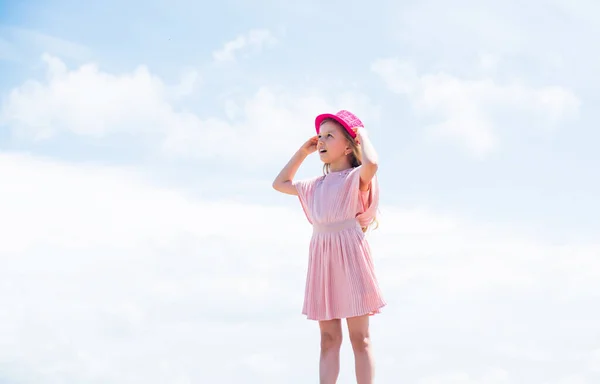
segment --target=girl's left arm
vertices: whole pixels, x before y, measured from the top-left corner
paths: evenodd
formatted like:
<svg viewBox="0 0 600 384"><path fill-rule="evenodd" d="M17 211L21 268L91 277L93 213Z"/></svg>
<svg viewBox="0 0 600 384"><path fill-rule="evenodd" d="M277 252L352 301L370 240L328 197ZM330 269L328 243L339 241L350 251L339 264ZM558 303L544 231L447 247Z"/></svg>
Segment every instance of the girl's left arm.
<svg viewBox="0 0 600 384"><path fill-rule="evenodd" d="M362 165L360 171L360 191L368 191L370 183L377 171L378 167L378 156L371 142L367 132L364 128L355 128L356 136L356 140L360 147L362 158Z"/></svg>

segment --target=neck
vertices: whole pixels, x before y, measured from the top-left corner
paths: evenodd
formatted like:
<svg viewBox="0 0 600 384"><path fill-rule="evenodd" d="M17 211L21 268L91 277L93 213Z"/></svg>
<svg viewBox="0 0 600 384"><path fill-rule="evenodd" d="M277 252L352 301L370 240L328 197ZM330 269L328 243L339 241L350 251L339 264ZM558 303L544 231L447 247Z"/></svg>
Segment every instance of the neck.
<svg viewBox="0 0 600 384"><path fill-rule="evenodd" d="M347 158L343 158L338 161L330 163L330 165L329 170L332 172L336 172L351 168L351 165Z"/></svg>

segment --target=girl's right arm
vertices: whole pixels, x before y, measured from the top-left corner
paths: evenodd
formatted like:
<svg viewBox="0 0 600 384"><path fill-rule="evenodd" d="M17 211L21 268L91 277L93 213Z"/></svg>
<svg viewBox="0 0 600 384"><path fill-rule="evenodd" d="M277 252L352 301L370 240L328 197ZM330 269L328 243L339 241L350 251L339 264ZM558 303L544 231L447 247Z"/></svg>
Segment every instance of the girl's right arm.
<svg viewBox="0 0 600 384"><path fill-rule="evenodd" d="M318 139L317 136L314 136L302 145L302 146L292 157L274 180L272 185L274 189L280 192L291 195L298 195L297 190L292 181L297 171L304 160L308 155L316 151L316 147Z"/></svg>

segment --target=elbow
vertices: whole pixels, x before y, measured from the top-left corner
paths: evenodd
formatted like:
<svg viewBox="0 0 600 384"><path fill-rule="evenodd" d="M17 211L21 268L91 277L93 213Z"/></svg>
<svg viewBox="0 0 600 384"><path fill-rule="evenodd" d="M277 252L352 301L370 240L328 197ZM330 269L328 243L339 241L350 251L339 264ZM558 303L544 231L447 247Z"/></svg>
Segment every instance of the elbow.
<svg viewBox="0 0 600 384"><path fill-rule="evenodd" d="M377 172L378 168L378 164L376 160L372 162L368 162L362 165L366 168L371 172L374 174Z"/></svg>
<svg viewBox="0 0 600 384"><path fill-rule="evenodd" d="M289 194L295 194L295 188L292 183L291 181L287 181L275 180L272 184L272 188L277 191L282 193Z"/></svg>
<svg viewBox="0 0 600 384"><path fill-rule="evenodd" d="M280 180L276 179L275 179L272 184L272 188L275 190L279 192L282 192L283 188L283 184Z"/></svg>

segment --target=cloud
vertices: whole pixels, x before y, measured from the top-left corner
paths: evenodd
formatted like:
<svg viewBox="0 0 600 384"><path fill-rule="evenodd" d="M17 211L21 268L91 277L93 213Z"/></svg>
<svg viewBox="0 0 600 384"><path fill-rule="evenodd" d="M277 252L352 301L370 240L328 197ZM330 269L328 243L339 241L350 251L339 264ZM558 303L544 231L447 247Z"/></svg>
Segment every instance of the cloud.
<svg viewBox="0 0 600 384"><path fill-rule="evenodd" d="M196 91L202 80L199 72L193 68L189 68L181 73L180 79L180 83L174 86L171 93L175 99L180 98L191 95Z"/></svg>
<svg viewBox="0 0 600 384"><path fill-rule="evenodd" d="M135 169L66 164L26 155L0 153L0 234L0 294L3 310L0 314L0 362L3 381L10 383L26 380L38 382L191 382L308 383L317 375L318 332L315 324L305 320L300 314L310 228L294 198L281 207L196 197L189 191L154 185ZM390 206L383 201L380 228L370 234L377 270L389 306L371 321L380 382L453 383L508 383L518 379L533 383L566 383L570 372L591 383L597 373L598 349L588 342L600 319L595 296L600 288L599 244L554 244L507 228L436 213L424 208ZM341 380L352 381L351 352L345 339ZM266 183L264 194L274 193Z"/></svg>
<svg viewBox="0 0 600 384"><path fill-rule="evenodd" d="M515 154L489 162L489 174L510 180L511 186L531 194L538 187L554 196L577 195L577 185L595 186L571 173L568 183L554 183L563 169L585 170L593 155L569 134L593 125L579 121L555 139L533 148L524 143L536 129L541 136L579 116L580 99L585 101L597 52L583 49L582 29L596 30L592 3L559 1L548 7L533 6L515 14L513 3L449 4L438 1L403 3L402 23L394 18L394 28L401 31L403 57L417 58L414 63L384 57L372 66L396 96L358 76L363 60L350 61L351 84L344 73L328 76L336 61L318 64L322 77L312 89L304 79L315 79L314 68L294 59L327 45L318 28L306 27L323 5L302 10L291 22L269 3L258 11L260 18L274 16L292 33L302 30L309 44L269 58L286 65L243 67L234 64L279 44L283 35L276 30L216 36L219 42L190 56L186 35L206 34L211 23L185 24L184 3L145 7L136 26L118 19L129 27L120 41L126 55L103 42L86 13L59 22L61 31L74 33L84 23L98 51L29 35L0 34L0 57L24 61L15 72L38 71L41 51L45 73L25 81L9 76L10 90L3 90L0 118L5 148L25 148L34 154L0 152L0 383L40 383L309 383L318 377L319 327L300 315L310 229L296 198L277 194L269 187L273 175L300 143L313 133L314 114L344 108L355 110L381 139L394 121L379 121L380 108L373 100L391 104L405 101L431 138L455 140L478 157L504 147L515 131L523 132ZM371 320L378 383L457 384L580 384L600 381L600 355L598 342L600 271L598 239L549 234L520 222L496 223L479 210L473 219L447 205L444 212L426 206L390 205L390 201L412 200L461 203L452 187L432 188L418 176L438 160L409 162L412 171L399 178L394 163L382 168L382 202L379 229L369 234L387 307ZM384 24L396 3L346 16L380 21L366 32L392 51L397 50ZM533 156L559 173L527 180L528 169L506 176L501 164L513 164ZM340 382L354 382L352 353L345 328ZM407 156L426 153L407 136L401 143L381 141L382 156L391 147ZM148 169L97 166L81 159L117 163L124 148L130 161L150 165ZM446 156L444 168L457 168L456 179L476 165ZM59 25L45 16L71 12L59 7L31 16L49 28ZM152 60L144 65L122 69L128 54ZM372 45L354 45L357 55L372 61ZM76 158L78 165L34 155L41 150L55 157ZM548 12L559 4L574 11L548 19ZM151 18L171 16L182 22L162 26ZM367 88L374 93L336 92L342 86ZM168 62L156 55L156 41L164 43ZM399 184L409 186L403 198L391 196ZM558 168L551 153L569 154ZM184 68L177 79L171 80L173 65ZM192 62L198 55L206 57L213 65ZM528 18L542 21L541 27L521 22ZM524 212L535 216L535 207L522 205ZM593 123L593 109L583 117ZM277 77L287 84L269 83ZM328 36L334 40L349 32Z"/></svg>
<svg viewBox="0 0 600 384"><path fill-rule="evenodd" d="M213 59L217 62L226 62L235 61L238 54L252 50L255 52L267 47L272 46L278 42L278 38L274 37L270 30L266 29L253 29L244 34L238 35L234 40L226 42L221 49L213 53Z"/></svg>
<svg viewBox="0 0 600 384"><path fill-rule="evenodd" d="M367 121L376 121L379 116L379 108L371 104L370 100L362 95L350 92L343 92L330 99L322 96L317 92L298 95L278 88L261 87L251 97L238 100L232 98L227 100L225 106L229 119L208 118L199 123L195 116L189 116L173 124L164 145L167 152L192 157L206 157L229 156L233 159L243 158L247 165L264 164L276 158L287 157L297 149L299 145L315 133L313 128L314 116L323 111L336 111L342 106L353 110Z"/></svg>
<svg viewBox="0 0 600 384"><path fill-rule="evenodd" d="M496 384L509 384L515 381L510 380L507 372L500 369L489 369L479 378L474 378L467 374L461 372L436 375L422 379L417 384Z"/></svg>
<svg viewBox="0 0 600 384"><path fill-rule="evenodd" d="M236 348L238 354L232 361L221 345L233 342L231 338L252 323L272 322L266 314L297 309L293 304L301 289L302 241L272 237L282 230L308 235L308 229L299 212L245 204L190 200L183 192L152 186L130 171L66 165L22 156L0 155L0 176L3 180L0 226L3 239L0 249L0 272L3 311L0 317L0 362L18 360L33 376L40 375L45 383L69 377L81 382L94 381L123 382L127 377L161 383L192 376L192 382L213 377L215 382L224 364L214 365L219 360L246 367L240 372L269 369L269 354L256 356L255 341L246 337L247 347ZM286 264L285 270L296 271L298 284L292 283L293 275L273 276ZM269 254L248 253L246 247L269 247ZM278 316L280 324L290 315ZM272 257L285 252L288 258ZM119 352L110 350L120 344ZM285 251L291 245L296 251ZM154 368L146 366L152 360Z"/></svg>
<svg viewBox="0 0 600 384"><path fill-rule="evenodd" d="M577 116L581 102L575 94L569 90L559 86L531 87L516 81L501 83L492 78L476 79L464 79L444 73L420 74L411 63L393 58L376 60L371 67L372 71L381 77L390 91L405 96L416 114L432 122L426 126L427 134L434 138L448 138L458 141L473 154L479 157L488 154L499 146L499 131L506 128L497 122L505 122L503 115L510 117L517 115L523 117L528 124L552 127ZM489 68L494 63L488 56L484 56L484 65Z"/></svg>
<svg viewBox="0 0 600 384"><path fill-rule="evenodd" d="M532 0L530 8L519 8L515 1L500 2L491 0L485 0L474 3L468 0L458 0L451 3L438 0L424 0L426 1L395 4L389 12L389 28L393 39L409 57L419 60L419 65L430 65L436 68L443 68L451 73L470 76L481 69L475 59L482 55L492 55L502 64L498 72L508 78L515 76L526 77L530 84L567 84L581 95L588 93L590 83L596 84L596 78L591 76L600 61L600 55L597 50L589 49L590 37L598 34L600 29L594 18L600 8L595 2L587 0L581 1L555 0L549 3L539 0ZM529 23L531 19L540 20L538 24ZM571 60L576 56L579 60Z"/></svg>
<svg viewBox="0 0 600 384"><path fill-rule="evenodd" d="M168 118L173 113L166 100L166 87L160 79L150 73L146 67L140 66L130 74L114 75L103 72L94 64L86 64L71 72L62 61L55 57L44 54L43 59L48 69L46 83L33 80L26 81L23 85L12 90L6 99L0 114L0 122L12 128L19 136L35 140L48 139L62 132L70 132L80 135L99 137L120 131L133 132L159 132L164 129L162 119Z"/></svg>
<svg viewBox="0 0 600 384"><path fill-rule="evenodd" d="M589 355L588 368L589 369L597 374L600 374L600 348L598 348Z"/></svg>
<svg viewBox="0 0 600 384"><path fill-rule="evenodd" d="M89 63L72 70L56 57L44 55L43 59L48 68L46 81L29 80L9 92L0 111L0 124L8 127L22 140L49 140L67 133L99 139L136 137L164 156L190 158L222 158L226 161L238 161L241 157L247 165L264 164L279 156L287 156L314 132L312 125L317 113L345 108L352 109L367 121L376 121L380 111L366 96L353 92L342 92L331 98L317 91L294 94L276 87L261 87L249 96L230 96L224 100L222 117L218 115L201 117L196 112L177 107L179 98L194 92L200 75L194 70L185 73L180 84L170 86L144 66L140 66L129 73L112 74L102 71L95 63ZM139 145L136 139L131 145Z"/></svg>

